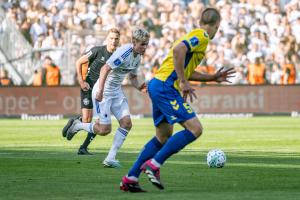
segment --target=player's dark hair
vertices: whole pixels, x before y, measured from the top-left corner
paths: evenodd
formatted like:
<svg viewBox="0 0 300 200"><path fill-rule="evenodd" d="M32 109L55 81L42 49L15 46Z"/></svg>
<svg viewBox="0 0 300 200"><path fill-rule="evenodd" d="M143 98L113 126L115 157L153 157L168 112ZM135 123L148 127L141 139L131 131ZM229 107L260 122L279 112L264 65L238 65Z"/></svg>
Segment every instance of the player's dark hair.
<svg viewBox="0 0 300 200"><path fill-rule="evenodd" d="M210 8L205 8L202 13L203 14L201 14L200 25L215 25L217 22L221 20L221 17L219 12L216 8L208 7Z"/></svg>

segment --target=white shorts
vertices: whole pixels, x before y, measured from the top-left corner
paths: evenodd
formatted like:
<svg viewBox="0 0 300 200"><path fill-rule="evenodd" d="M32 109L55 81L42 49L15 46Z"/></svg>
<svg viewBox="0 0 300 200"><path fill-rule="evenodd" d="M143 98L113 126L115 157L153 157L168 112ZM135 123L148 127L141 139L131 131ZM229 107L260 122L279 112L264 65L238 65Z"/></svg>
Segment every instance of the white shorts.
<svg viewBox="0 0 300 200"><path fill-rule="evenodd" d="M129 106L126 98L123 93L120 93L117 97L109 98L105 98L100 102L99 102L95 99L96 95L96 93L93 89L92 97L93 101L93 116L99 118L100 124L111 124L111 114L113 114L118 121L124 117L126 116L130 116Z"/></svg>

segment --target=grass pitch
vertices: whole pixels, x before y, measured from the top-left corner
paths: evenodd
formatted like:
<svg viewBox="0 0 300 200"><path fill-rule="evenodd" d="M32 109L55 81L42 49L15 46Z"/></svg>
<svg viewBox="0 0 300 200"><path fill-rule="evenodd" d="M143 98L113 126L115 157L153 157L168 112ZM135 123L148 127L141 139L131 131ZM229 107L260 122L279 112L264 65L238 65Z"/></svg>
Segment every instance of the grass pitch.
<svg viewBox="0 0 300 200"><path fill-rule="evenodd" d="M149 193L138 194L126 193L119 191L119 183L122 176L126 174L136 158L139 151L148 140L153 137L154 129L151 119L133 120L133 128L119 153L118 158L123 166L121 169L111 169L103 168L101 162L105 157L112 142L113 134L106 137L97 136L90 146L90 151L96 154L92 156L76 156L77 149L86 135L84 132L79 132L71 142L65 140L61 135L61 129L67 120L55 121L40 121L0 120L0 200L7 200L49 200L58 200L75 199L94 200L116 199L129 200L134 199L153 200L158 199L185 200L189 199L230 200L239 200L243 199L256 200L279 200L300 199L300 118L280 117L258 117L246 119L201 119L204 129L204 134L201 138L167 161L162 169L161 174L166 189L162 191L158 190L148 182L145 175L141 175L140 183ZM226 153L227 159L226 166L221 169L209 169L206 164L206 153L212 148L220 148ZM177 125L176 130L181 130Z"/></svg>

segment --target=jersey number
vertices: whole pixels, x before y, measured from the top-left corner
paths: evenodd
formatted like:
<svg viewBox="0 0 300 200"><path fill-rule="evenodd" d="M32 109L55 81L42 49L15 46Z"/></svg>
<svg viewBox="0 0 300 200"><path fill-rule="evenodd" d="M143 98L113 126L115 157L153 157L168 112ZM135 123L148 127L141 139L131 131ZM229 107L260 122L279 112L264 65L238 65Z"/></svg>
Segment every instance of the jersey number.
<svg viewBox="0 0 300 200"><path fill-rule="evenodd" d="M188 113L193 113L193 111L189 104L187 103L183 103L184 106Z"/></svg>

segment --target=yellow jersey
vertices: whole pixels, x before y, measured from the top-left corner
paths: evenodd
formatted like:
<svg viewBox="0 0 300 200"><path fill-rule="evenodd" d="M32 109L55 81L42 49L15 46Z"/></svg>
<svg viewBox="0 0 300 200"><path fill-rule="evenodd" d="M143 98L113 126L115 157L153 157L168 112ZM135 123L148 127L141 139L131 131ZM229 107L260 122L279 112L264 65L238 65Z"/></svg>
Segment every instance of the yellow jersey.
<svg viewBox="0 0 300 200"><path fill-rule="evenodd" d="M205 54L206 49L209 42L210 41L209 36L205 30L198 28L200 29L195 29L190 32L179 39L175 41L167 56L164 60L161 66L155 74L155 78L167 83L167 85L173 85L179 91L179 84L177 75L175 71L174 66L173 50L181 41L185 44L188 50L186 54L184 65L184 75L187 80L189 80L189 78L196 68L199 65Z"/></svg>

